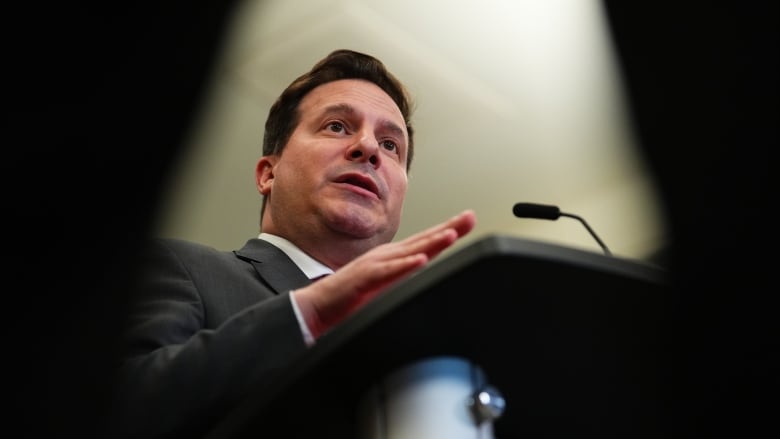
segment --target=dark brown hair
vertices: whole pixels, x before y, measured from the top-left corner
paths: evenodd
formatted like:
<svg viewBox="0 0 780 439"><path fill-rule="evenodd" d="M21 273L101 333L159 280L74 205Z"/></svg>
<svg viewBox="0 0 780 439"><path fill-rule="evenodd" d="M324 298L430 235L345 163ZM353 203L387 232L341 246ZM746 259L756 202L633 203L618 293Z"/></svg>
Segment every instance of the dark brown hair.
<svg viewBox="0 0 780 439"><path fill-rule="evenodd" d="M285 89L272 106L265 124L265 131L263 141L263 155L276 155L282 152L300 119L299 106L305 95L318 86L331 82L344 79L362 79L374 83L390 96L399 108L404 119L409 138L408 143L406 170L410 169L413 156L413 131L411 123L412 101L405 87L393 74L389 72L381 61L369 55L350 50L340 49L332 52L314 65L310 71L297 78Z"/></svg>

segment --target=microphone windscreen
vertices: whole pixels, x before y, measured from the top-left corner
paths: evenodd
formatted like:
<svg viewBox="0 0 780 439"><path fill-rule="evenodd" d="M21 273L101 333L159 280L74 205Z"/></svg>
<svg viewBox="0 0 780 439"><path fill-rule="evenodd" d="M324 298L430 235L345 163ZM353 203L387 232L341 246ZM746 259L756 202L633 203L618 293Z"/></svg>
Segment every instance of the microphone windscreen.
<svg viewBox="0 0 780 439"><path fill-rule="evenodd" d="M524 203L516 203L513 207L513 212L515 216L523 218L531 218L557 220L560 216L560 211L559 207L551 205L546 205L531 203Z"/></svg>

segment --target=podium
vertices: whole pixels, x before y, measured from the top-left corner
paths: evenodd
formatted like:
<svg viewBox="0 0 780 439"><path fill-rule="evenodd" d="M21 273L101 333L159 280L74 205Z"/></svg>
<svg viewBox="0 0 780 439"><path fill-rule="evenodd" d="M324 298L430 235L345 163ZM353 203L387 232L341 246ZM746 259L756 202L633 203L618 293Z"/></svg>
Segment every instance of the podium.
<svg viewBox="0 0 780 439"><path fill-rule="evenodd" d="M482 371L488 384L500 392L506 403L505 412L492 423L495 438L532 437L652 437L657 428L662 377L659 361L668 291L667 272L650 264L542 242L490 234L432 262L428 267L398 284L323 337L299 361L256 389L212 430L208 438L280 437L366 439L358 434L361 408L366 394L383 379L408 366L433 359L448 358L466 359Z"/></svg>

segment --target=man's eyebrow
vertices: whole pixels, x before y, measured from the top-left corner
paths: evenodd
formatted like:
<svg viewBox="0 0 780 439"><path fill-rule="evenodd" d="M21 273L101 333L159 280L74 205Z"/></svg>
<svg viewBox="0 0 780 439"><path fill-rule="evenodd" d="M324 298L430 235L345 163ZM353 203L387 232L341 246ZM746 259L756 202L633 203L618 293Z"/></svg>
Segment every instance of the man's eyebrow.
<svg viewBox="0 0 780 439"><path fill-rule="evenodd" d="M327 106L322 112L322 115L338 114L342 114L344 113L348 114L352 114L356 113L356 109L352 106L348 104L344 103L338 103L340 104L335 104Z"/></svg>
<svg viewBox="0 0 780 439"><path fill-rule="evenodd" d="M395 123L391 121L383 121L382 125L381 123L382 128L389 131L405 140L406 140L406 133L400 126Z"/></svg>

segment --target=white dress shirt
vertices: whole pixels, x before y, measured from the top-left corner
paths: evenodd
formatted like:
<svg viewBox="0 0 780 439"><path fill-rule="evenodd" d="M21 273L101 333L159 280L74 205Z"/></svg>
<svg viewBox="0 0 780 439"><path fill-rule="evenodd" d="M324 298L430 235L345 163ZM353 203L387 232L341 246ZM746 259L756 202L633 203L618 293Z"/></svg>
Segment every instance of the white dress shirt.
<svg viewBox="0 0 780 439"><path fill-rule="evenodd" d="M266 241L274 245L284 252L304 273L310 279L314 279L325 275L332 274L333 270L313 258L289 241L284 238L269 233L261 232L257 238ZM297 318L305 341L308 346L313 345L315 341L306 323L294 298L294 290L289 294L294 312Z"/></svg>

